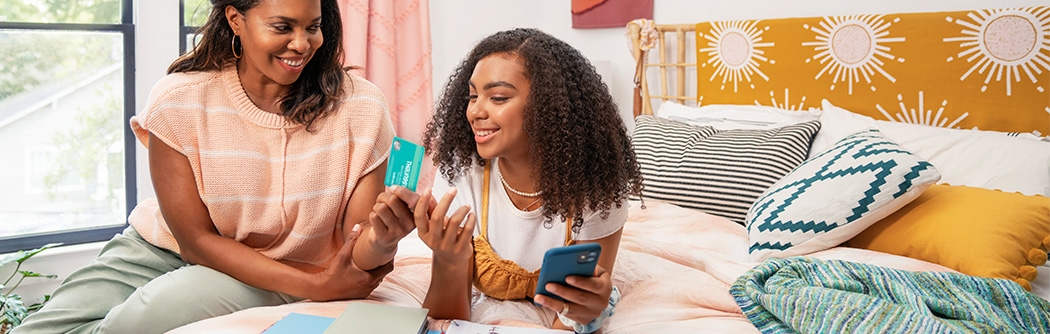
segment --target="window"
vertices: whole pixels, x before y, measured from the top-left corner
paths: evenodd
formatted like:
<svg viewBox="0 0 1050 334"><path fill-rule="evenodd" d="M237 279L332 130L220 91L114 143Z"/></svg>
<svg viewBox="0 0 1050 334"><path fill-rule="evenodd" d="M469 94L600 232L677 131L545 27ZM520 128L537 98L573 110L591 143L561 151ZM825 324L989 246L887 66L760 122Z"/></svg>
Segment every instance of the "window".
<svg viewBox="0 0 1050 334"><path fill-rule="evenodd" d="M134 151L135 143L127 123L135 108L134 26L132 20L132 0L64 0L52 1L0 0L0 72L0 235L0 253L35 247L51 242L77 243L106 240L126 227L126 217L136 201Z"/></svg>
<svg viewBox="0 0 1050 334"><path fill-rule="evenodd" d="M60 171L56 165L58 155L61 150L54 146L42 146L38 147L28 146L24 150L26 154L25 165L26 174L24 174L26 194L35 195L49 193L53 195L83 190L84 186L83 180L75 173L68 170Z"/></svg>
<svg viewBox="0 0 1050 334"><path fill-rule="evenodd" d="M184 54L195 46L199 41L199 36L196 32L206 21L211 9L210 1L205 0L180 0L180 10L181 14L180 27L182 38L180 38L180 54Z"/></svg>

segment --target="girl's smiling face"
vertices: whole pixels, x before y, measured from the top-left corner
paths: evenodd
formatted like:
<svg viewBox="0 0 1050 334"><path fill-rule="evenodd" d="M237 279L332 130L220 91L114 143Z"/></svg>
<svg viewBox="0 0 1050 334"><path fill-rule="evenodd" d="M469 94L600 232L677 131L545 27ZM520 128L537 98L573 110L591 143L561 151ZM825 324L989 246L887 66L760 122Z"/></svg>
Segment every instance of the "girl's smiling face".
<svg viewBox="0 0 1050 334"><path fill-rule="evenodd" d="M466 115L473 131L478 153L483 159L502 158L528 161L528 137L523 128L525 108L530 90L530 83L520 57L511 53L494 53L483 58L476 64L469 82L469 100Z"/></svg>

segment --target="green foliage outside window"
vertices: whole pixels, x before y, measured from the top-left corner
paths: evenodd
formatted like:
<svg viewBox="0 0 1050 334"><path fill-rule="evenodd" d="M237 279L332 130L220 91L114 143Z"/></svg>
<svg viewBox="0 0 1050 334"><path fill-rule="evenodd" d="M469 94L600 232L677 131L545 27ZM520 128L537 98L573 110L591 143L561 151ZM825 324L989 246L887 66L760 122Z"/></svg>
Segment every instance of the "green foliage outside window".
<svg viewBox="0 0 1050 334"><path fill-rule="evenodd" d="M208 0L183 0L184 8L184 25L188 27L200 27L205 23L212 6Z"/></svg>
<svg viewBox="0 0 1050 334"><path fill-rule="evenodd" d="M0 30L0 96L0 100L37 87L42 83L77 76L77 70L101 66L107 61L112 61L114 54L112 38L102 35L80 35L69 32L36 32L21 30ZM64 23L99 23L114 24L120 21L120 0L41 0L35 1L13 0L0 0L0 8L5 8L0 14L0 22Z"/></svg>
<svg viewBox="0 0 1050 334"><path fill-rule="evenodd" d="M0 21L9 22L65 23L89 23L112 24L120 23L121 17L121 0L37 0L33 1L19 0L0 0L0 8L5 8L0 15Z"/></svg>
<svg viewBox="0 0 1050 334"><path fill-rule="evenodd" d="M123 199L116 196L115 190L124 188L123 155L110 153L112 147L122 147L123 109L116 96L108 95L106 99L100 103L79 109L75 118L79 126L66 132L56 133L51 140L52 146L61 148L57 161L44 179L48 197L53 199L57 194L57 188L69 174L74 173L87 183L90 193L96 193L99 187L103 187L103 197L96 200L110 201L112 205L119 205L118 201ZM103 179L105 183L99 184L98 165L104 165L107 172ZM111 90L108 86L96 90L100 96Z"/></svg>

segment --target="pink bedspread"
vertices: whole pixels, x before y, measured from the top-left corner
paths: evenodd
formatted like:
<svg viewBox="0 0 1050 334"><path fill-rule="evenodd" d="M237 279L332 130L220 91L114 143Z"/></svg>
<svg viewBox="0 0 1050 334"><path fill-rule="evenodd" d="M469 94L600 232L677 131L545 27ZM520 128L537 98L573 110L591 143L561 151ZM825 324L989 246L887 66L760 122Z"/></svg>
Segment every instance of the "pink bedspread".
<svg viewBox="0 0 1050 334"><path fill-rule="evenodd" d="M745 228L728 220L700 212L654 201L646 201L647 209L641 209L639 203L633 203L623 236L613 277L623 296L614 316L609 319L604 328L606 333L744 333L757 331L745 318L728 291L734 280L756 264L747 260L747 241ZM351 302L374 302L419 307L429 284L430 250L413 234L401 242L394 270L367 300ZM350 301L336 302L302 302L279 306L254 308L184 326L169 333L259 333L290 312L337 317ZM846 260L908 270L953 271L939 265L899 256L858 249L839 247L811 254L817 258ZM509 325L536 326L535 313L522 303L503 303L481 298L475 308L486 310L475 314L470 321Z"/></svg>

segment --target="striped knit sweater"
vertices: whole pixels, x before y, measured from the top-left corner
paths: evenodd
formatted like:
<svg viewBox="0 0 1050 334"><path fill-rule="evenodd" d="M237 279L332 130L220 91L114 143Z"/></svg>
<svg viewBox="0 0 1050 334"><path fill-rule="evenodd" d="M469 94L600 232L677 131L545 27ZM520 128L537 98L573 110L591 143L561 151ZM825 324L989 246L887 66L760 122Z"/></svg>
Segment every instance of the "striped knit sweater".
<svg viewBox="0 0 1050 334"><path fill-rule="evenodd" d="M315 122L309 131L303 126L262 110L251 102L242 87L234 65L220 71L170 74L155 85L141 114L131 119L132 129L140 142L147 146L150 132L188 158L197 184L198 191L219 233L253 248L268 257L307 271L319 271L343 244L345 234L342 225L346 205L359 179L385 161L394 134L383 94L373 84L353 75L348 75L345 84L348 97L337 106L337 111ZM155 198L140 203L129 216L129 222L149 243L179 253L179 247L160 213Z"/></svg>

